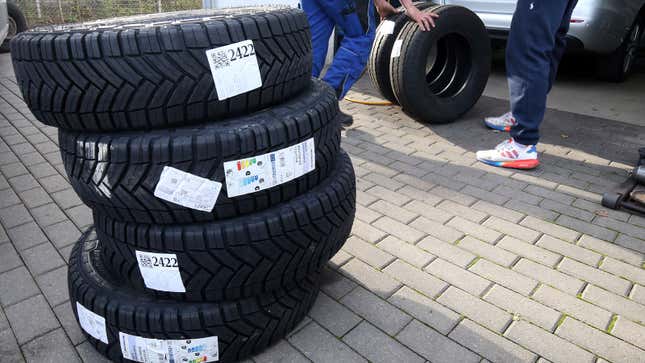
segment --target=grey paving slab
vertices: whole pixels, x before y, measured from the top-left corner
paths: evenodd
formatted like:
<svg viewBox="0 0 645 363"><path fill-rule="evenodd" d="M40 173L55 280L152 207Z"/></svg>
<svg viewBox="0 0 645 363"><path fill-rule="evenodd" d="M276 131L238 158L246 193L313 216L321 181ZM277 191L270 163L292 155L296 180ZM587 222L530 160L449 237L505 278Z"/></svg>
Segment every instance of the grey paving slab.
<svg viewBox="0 0 645 363"><path fill-rule="evenodd" d="M16 336L18 343L22 345L27 342L56 328L60 327L59 323L51 309L42 295L36 295L17 304L7 307L5 311L8 319Z"/></svg>
<svg viewBox="0 0 645 363"><path fill-rule="evenodd" d="M340 299L356 287L357 285L355 282L345 277L339 273L329 268L324 268L321 274L321 290L331 297L335 299Z"/></svg>
<svg viewBox="0 0 645 363"><path fill-rule="evenodd" d="M399 331L408 323L413 319L410 316L395 306L379 298L379 297L364 289L359 287L351 292L343 298L340 302L365 319L390 335L394 335Z"/></svg>
<svg viewBox="0 0 645 363"><path fill-rule="evenodd" d="M26 208L23 204L18 204L12 206L0 209L0 221L7 230L9 230L14 227L24 224L33 220L31 216Z"/></svg>
<svg viewBox="0 0 645 363"><path fill-rule="evenodd" d="M324 293L320 293L314 305L309 313L310 317L333 334L338 337L345 335L350 330L360 323L362 318L357 315L347 308L325 294Z"/></svg>
<svg viewBox="0 0 645 363"><path fill-rule="evenodd" d="M294 346L308 358L316 362L367 362L367 360L355 352L317 324L312 322L299 332L292 336L289 340Z"/></svg>
<svg viewBox="0 0 645 363"><path fill-rule="evenodd" d="M35 280L51 306L55 306L69 299L68 298L67 266L62 266L55 269L37 276Z"/></svg>
<svg viewBox="0 0 645 363"><path fill-rule="evenodd" d="M0 273L6 272L22 265L23 265L23 262L11 243L0 244Z"/></svg>
<svg viewBox="0 0 645 363"><path fill-rule="evenodd" d="M516 318L527 320L547 330L552 331L562 314L558 311L552 308L535 301L527 297L510 290L502 286L495 285L483 298L494 305L503 309L512 314Z"/></svg>
<svg viewBox="0 0 645 363"><path fill-rule="evenodd" d="M365 357L371 362L380 362L384 363L395 362L417 362L422 363L426 361L423 358L372 325L364 321L343 338L343 341L358 352Z"/></svg>
<svg viewBox="0 0 645 363"><path fill-rule="evenodd" d="M451 340L445 336L422 324L415 320L410 323L406 328L397 335L397 339L413 349L427 359L433 362L478 362L482 359L476 354Z"/></svg>
<svg viewBox="0 0 645 363"><path fill-rule="evenodd" d="M504 336L535 353L539 354L542 357L554 362L581 362L593 363L595 358L593 354L566 340L554 335L549 331L541 329L538 327L523 321L514 321Z"/></svg>
<svg viewBox="0 0 645 363"><path fill-rule="evenodd" d="M388 301L420 321L428 325L443 334L448 334L460 320L460 315L429 298L407 287L403 287L388 299Z"/></svg>
<svg viewBox="0 0 645 363"><path fill-rule="evenodd" d="M8 234L12 241L15 247L20 251L24 250L43 243L47 241L47 237L43 233L37 224L33 222L31 222L15 227L8 230Z"/></svg>
<svg viewBox="0 0 645 363"><path fill-rule="evenodd" d="M39 293L39 291L33 279L25 267L19 267L12 270L0 274L0 303L5 307L9 305L14 304L29 297L33 296Z"/></svg>
<svg viewBox="0 0 645 363"><path fill-rule="evenodd" d="M90 343L86 341L85 343L80 344L75 347L77 352L81 359L85 363L110 363L110 361L100 354Z"/></svg>
<svg viewBox="0 0 645 363"><path fill-rule="evenodd" d="M18 363L25 362L24 358L11 329L6 329L4 330L0 330L0 363Z"/></svg>
<svg viewBox="0 0 645 363"><path fill-rule="evenodd" d="M65 335L62 329L58 329L33 340L21 347L27 362L50 363L55 363L66 362L72 363L76 362L80 363L81 361L76 351Z"/></svg>
<svg viewBox="0 0 645 363"><path fill-rule="evenodd" d="M57 251L51 243L47 242L21 251L19 251L31 273L36 276L64 265L65 263Z"/></svg>
<svg viewBox="0 0 645 363"><path fill-rule="evenodd" d="M76 242L81 236L81 232L75 224L68 220L45 227L44 230L47 236L52 243L58 248L62 248L70 245Z"/></svg>
<svg viewBox="0 0 645 363"><path fill-rule="evenodd" d="M511 320L511 315L496 306L467 293L457 288L450 286L436 301L463 315L497 332L503 332L506 327Z"/></svg>
<svg viewBox="0 0 645 363"><path fill-rule="evenodd" d="M72 343L72 344L77 345L81 343L86 339L74 315L73 309L69 301L67 301L55 307L53 310L57 318L61 324L66 334Z"/></svg>

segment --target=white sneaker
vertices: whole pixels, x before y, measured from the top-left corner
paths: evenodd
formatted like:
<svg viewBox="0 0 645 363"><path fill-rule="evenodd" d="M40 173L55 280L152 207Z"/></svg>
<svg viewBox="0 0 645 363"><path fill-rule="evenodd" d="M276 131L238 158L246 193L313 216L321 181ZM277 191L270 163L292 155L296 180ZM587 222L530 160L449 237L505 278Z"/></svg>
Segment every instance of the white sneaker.
<svg viewBox="0 0 645 363"><path fill-rule="evenodd" d="M484 124L489 128L501 131L509 132L513 126L515 126L517 123L513 116L511 112L508 112L498 117L488 117L484 118Z"/></svg>
<svg viewBox="0 0 645 363"><path fill-rule="evenodd" d="M476 154L476 159L489 165L500 167L520 169L533 169L539 165L538 155L535 145L522 145L515 142L512 138L497 145L495 149L490 150L478 151Z"/></svg>

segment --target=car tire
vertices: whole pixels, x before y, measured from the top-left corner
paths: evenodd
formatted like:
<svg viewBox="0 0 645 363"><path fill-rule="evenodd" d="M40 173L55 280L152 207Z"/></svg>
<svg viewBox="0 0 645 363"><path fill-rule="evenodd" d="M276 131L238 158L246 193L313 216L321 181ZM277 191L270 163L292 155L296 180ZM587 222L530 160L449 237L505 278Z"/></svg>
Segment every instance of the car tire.
<svg viewBox="0 0 645 363"><path fill-rule="evenodd" d="M235 362L257 353L286 336L305 316L315 302L319 289L316 276L306 277L292 287L241 300L215 303L194 303L150 298L123 286L119 280L112 277L103 265L100 253L100 243L87 234L72 249L69 265L68 279L70 302L75 317L88 341L99 352L114 362L134 362L125 358L122 352L123 346L130 347L126 342L141 341L136 337L156 339L155 343L167 344L169 340L185 340L181 343L189 343L195 339L215 337L218 347L218 362ZM212 346L204 345L193 349L204 348L208 351ZM215 357L209 356L210 362Z"/></svg>
<svg viewBox="0 0 645 363"><path fill-rule="evenodd" d="M617 49L610 54L598 57L596 63L596 73L598 78L606 81L619 83L624 81L631 75L638 56L638 51L641 43L645 36L645 16L641 15L636 20L628 32L624 41Z"/></svg>
<svg viewBox="0 0 645 363"><path fill-rule="evenodd" d="M424 33L414 21L406 23L398 34L397 41L401 41L400 55L392 58L390 66L390 77L395 97L405 113L421 122L432 123L446 123L454 121L470 110L482 95L490 73L491 63L491 45L485 26L477 15L464 7L456 6L440 6L431 10L440 15L435 21L436 26L431 30Z"/></svg>
<svg viewBox="0 0 645 363"><path fill-rule="evenodd" d="M367 66L368 73L373 84L380 92L383 97L389 101L396 104L397 100L392 89L390 75L389 73L392 47L402 27L410 21L405 13L401 12L390 17L386 21L382 21L377 29ZM431 7L436 7L437 5L427 2L418 2L413 4L421 10ZM389 28L387 21L394 22L393 32L390 35L389 32L384 32L384 22ZM402 11L404 7L397 10Z"/></svg>
<svg viewBox="0 0 645 363"><path fill-rule="evenodd" d="M80 24L36 28L20 34L11 44L15 73L25 101L35 116L43 123L64 129L86 131L146 130L217 121L230 116L244 114L283 102L298 94L309 84L311 75L311 45L309 28L305 14L301 10L256 7L153 14ZM262 87L222 100L218 95L205 51L247 40L253 40L262 82Z"/></svg>
<svg viewBox="0 0 645 363"><path fill-rule="evenodd" d="M16 35L25 31L28 29L27 21L23 13L18 6L19 5L9 1L6 3L7 9L8 20L10 24L9 32L3 42L0 46L0 52L10 52L10 42Z"/></svg>
<svg viewBox="0 0 645 363"><path fill-rule="evenodd" d="M291 199L309 190L325 179L332 170L340 147L340 132L338 103L333 89L320 80L312 80L310 87L297 97L285 103L256 113L198 127L110 133L94 133L59 130L59 143L65 168L71 184L84 203L100 213L120 221L163 224L208 222L257 212ZM279 185L247 194L229 197L223 162L253 157L304 142L312 137L315 148L315 170ZM156 197L155 192L163 171L167 166L223 184L213 208L210 212L193 209Z"/></svg>
<svg viewBox="0 0 645 363"><path fill-rule="evenodd" d="M179 225L156 225L119 222L95 213L95 221L98 237L102 244L106 266L120 279L139 291L144 291L160 298L193 301L216 301L242 298L292 285L304 277L319 270L336 254L351 232L355 211L355 178L350 158L343 152L338 161L335 171L319 186L291 201L265 211L242 217L210 223ZM142 268L150 267L137 255L143 253L175 254L168 257L179 271L185 292L172 288L161 291L143 279Z"/></svg>

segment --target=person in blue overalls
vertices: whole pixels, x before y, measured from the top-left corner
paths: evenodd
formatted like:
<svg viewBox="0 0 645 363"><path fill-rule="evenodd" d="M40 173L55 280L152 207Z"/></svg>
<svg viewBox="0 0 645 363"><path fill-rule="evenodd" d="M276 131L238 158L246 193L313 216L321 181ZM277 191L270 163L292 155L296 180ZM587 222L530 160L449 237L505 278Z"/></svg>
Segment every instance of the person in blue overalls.
<svg viewBox="0 0 645 363"><path fill-rule="evenodd" d="M384 18L397 12L393 5L386 0L369 0L367 12L368 16L367 29L363 28L357 12L355 0L302 0L302 6L309 20L312 35L313 57L313 77L319 77L323 69L328 48L329 40L334 27L338 27L344 36L332 63L323 79L335 89L338 97L342 99L355 82L359 79L366 65L375 36L376 20L371 7L375 6L380 16ZM413 5L411 0L400 0L410 18L417 22L423 30L429 30L433 25L436 14L420 11Z"/></svg>
<svg viewBox="0 0 645 363"><path fill-rule="evenodd" d="M531 169L537 167L539 163L536 145L539 140L539 128L545 113L547 96L556 77L558 66L566 48L566 35L569 29L570 19L578 0L518 0L511 26L506 52L507 75L510 92L511 111L499 117L484 118L484 124L490 128L502 131L510 131L511 138L491 150L478 151L476 156L479 161L495 166L522 169Z"/></svg>

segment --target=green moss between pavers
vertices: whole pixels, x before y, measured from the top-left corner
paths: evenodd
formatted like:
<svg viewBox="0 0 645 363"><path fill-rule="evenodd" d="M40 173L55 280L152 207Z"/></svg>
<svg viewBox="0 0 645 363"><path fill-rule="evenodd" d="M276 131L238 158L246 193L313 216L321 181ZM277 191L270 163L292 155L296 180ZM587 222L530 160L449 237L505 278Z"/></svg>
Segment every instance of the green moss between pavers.
<svg viewBox="0 0 645 363"><path fill-rule="evenodd" d="M567 314L562 314L558 321L556 323L555 330L561 326L563 324L565 320L568 316Z"/></svg>
<svg viewBox="0 0 645 363"><path fill-rule="evenodd" d="M479 257L475 257L466 267L466 269L469 269L471 267L481 259L481 257L477 256Z"/></svg>
<svg viewBox="0 0 645 363"><path fill-rule="evenodd" d="M611 333L613 330L616 324L618 317L617 313L616 315L615 313L612 317L606 330L607 333Z"/></svg>

